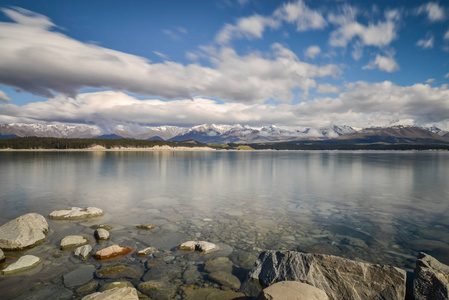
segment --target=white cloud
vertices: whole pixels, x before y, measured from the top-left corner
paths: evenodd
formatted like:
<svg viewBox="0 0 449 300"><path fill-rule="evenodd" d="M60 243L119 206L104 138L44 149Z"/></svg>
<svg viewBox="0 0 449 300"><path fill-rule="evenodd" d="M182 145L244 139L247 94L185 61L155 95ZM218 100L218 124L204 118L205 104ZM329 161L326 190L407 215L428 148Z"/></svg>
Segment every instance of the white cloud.
<svg viewBox="0 0 449 300"><path fill-rule="evenodd" d="M434 78L430 78L426 80L425 83L431 83L435 81L435 79Z"/></svg>
<svg viewBox="0 0 449 300"><path fill-rule="evenodd" d="M387 57L387 56L376 55L376 58L373 60L367 65L361 68L364 69L378 69L382 71L389 72L393 72L399 70L399 66L392 56Z"/></svg>
<svg viewBox="0 0 449 300"><path fill-rule="evenodd" d="M200 97L170 101L153 100L140 100L120 92L109 91L81 94L73 98L61 95L43 102L36 102L21 106L10 104L2 104L0 111L0 123L22 122L29 123L61 122L65 123L114 124L168 125L190 126L205 123L242 124L257 126L272 124L287 126L322 126L330 124L343 124L356 127L385 126L396 124L408 124L420 126L429 126L436 125L448 130L449 118L449 90L447 86L433 87L427 84L415 84L411 86L398 86L389 81L376 83L359 82L347 84L344 92L332 97L310 99L298 104L268 104L256 103L248 104L227 102L223 103Z"/></svg>
<svg viewBox="0 0 449 300"><path fill-rule="evenodd" d="M7 95L6 93L1 90L0 91L0 102L9 102L10 100L10 99Z"/></svg>
<svg viewBox="0 0 449 300"><path fill-rule="evenodd" d="M445 13L444 8L439 5L438 3L434 2L429 2L426 4L422 5L417 9L417 13L420 14L426 14L429 21L432 22L442 21L445 20Z"/></svg>
<svg viewBox="0 0 449 300"><path fill-rule="evenodd" d="M299 1L285 3L278 9L274 12L274 16L289 23L296 23L296 31L306 31L316 29L323 29L327 24L327 23L322 15L322 13L316 10L313 10L307 7L302 0L297 0Z"/></svg>
<svg viewBox="0 0 449 300"><path fill-rule="evenodd" d="M329 84L320 84L317 89L316 92L322 94L332 93L336 93L336 94L340 92L340 88L336 86Z"/></svg>
<svg viewBox="0 0 449 300"><path fill-rule="evenodd" d="M161 58L165 60L168 60L169 58L168 56L162 53L157 51L154 51L152 52Z"/></svg>
<svg viewBox="0 0 449 300"><path fill-rule="evenodd" d="M304 53L305 56L312 59L317 58L315 57L321 53L321 48L319 46L315 45L307 48Z"/></svg>
<svg viewBox="0 0 449 300"><path fill-rule="evenodd" d="M449 40L449 30L445 33L444 38L444 40Z"/></svg>
<svg viewBox="0 0 449 300"><path fill-rule="evenodd" d="M448 73L443 77L445 78L449 78L449 73Z"/></svg>
<svg viewBox="0 0 449 300"><path fill-rule="evenodd" d="M217 35L215 41L220 44L225 44L229 43L232 39L237 38L246 38L250 39L257 38L261 38L263 33L267 27L272 28L278 28L279 22L269 17L264 17L256 14L249 17L241 18L237 20L236 25L226 24Z"/></svg>
<svg viewBox="0 0 449 300"><path fill-rule="evenodd" d="M2 56L0 63L0 83L16 87L31 93L52 97L52 92L74 95L82 87L107 88L145 95L158 96L168 99L175 98L187 98L195 96L216 97L226 100L245 102L257 101L262 102L272 98L281 101L290 101L293 97L293 90L302 89L307 94L308 89L316 85L314 78L337 75L340 71L339 67L332 65L318 66L301 62L294 53L278 44L273 45L269 53L251 53L245 56L239 56L233 49L224 47L219 50L213 48L205 49L203 56L211 63L212 67L206 67L197 63L186 65L170 61L159 63L152 63L144 58L90 44L80 42L60 33L48 30L48 22L39 21L43 26L29 26L31 20L24 24L0 22L0 52ZM252 34L258 34L258 30L244 21L240 27ZM38 15L39 20L46 19Z"/></svg>
<svg viewBox="0 0 449 300"><path fill-rule="evenodd" d="M342 15L330 15L329 20L333 23L340 26L330 34L329 45L336 47L346 47L349 42L350 42L357 37L363 46L375 46L380 47L388 45L397 37L398 24L400 17L399 11L389 11L385 13L385 21L379 21L375 24L364 25L356 21L357 10L347 7Z"/></svg>
<svg viewBox="0 0 449 300"><path fill-rule="evenodd" d="M417 41L416 45L422 47L424 49L429 49L433 48L434 44L434 36L430 34L428 34L425 39L421 39Z"/></svg>

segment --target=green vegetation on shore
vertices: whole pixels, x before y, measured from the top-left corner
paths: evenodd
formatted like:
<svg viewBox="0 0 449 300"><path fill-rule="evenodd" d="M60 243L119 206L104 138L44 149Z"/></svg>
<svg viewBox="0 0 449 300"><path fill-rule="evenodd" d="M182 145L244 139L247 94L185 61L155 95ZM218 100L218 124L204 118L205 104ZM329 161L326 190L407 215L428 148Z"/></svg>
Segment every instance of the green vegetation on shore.
<svg viewBox="0 0 449 300"><path fill-rule="evenodd" d="M0 149L26 149L30 150L34 149L61 150L77 149L79 150L91 148L95 146L100 146L109 149L132 148L152 148L157 146L182 147L194 148L199 147L207 147L219 150L321 150L444 150L449 151L449 144L424 143L328 143L324 141L290 142L257 143L245 144L230 143L226 144L209 144L198 142L194 140L178 141L148 140L120 139L79 138L58 138L36 137L20 137L8 139L0 139Z"/></svg>

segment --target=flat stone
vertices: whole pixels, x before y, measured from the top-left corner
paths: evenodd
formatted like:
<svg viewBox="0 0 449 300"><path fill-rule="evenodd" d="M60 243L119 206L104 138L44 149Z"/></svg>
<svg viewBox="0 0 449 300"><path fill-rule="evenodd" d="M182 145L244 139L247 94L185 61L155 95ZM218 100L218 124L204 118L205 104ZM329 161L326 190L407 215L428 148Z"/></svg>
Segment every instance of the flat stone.
<svg viewBox="0 0 449 300"><path fill-rule="evenodd" d="M151 299L160 300L166 300L173 299L177 289L177 286L174 285L164 281L147 281L139 284L137 288L141 292L151 297Z"/></svg>
<svg viewBox="0 0 449 300"><path fill-rule="evenodd" d="M181 288L185 294L185 300L202 300L206 299L221 300L237 299L241 300L248 299L253 299L251 298L247 298L243 293L231 291L225 291L217 289L211 288L203 288L195 289L188 287L181 287Z"/></svg>
<svg viewBox="0 0 449 300"><path fill-rule="evenodd" d="M86 244L90 241L86 238L82 236L78 235L70 235L63 238L60 243L60 246L62 250L72 249Z"/></svg>
<svg viewBox="0 0 449 300"><path fill-rule="evenodd" d="M116 263L109 265L105 266L95 272L96 276L103 279L113 279L124 278L137 279L143 276L144 270L138 267L138 266L121 263Z"/></svg>
<svg viewBox="0 0 449 300"><path fill-rule="evenodd" d="M49 229L48 223L43 216L35 213L28 213L8 222L0 227L0 248L6 250L16 250L34 246L39 243L45 240L45 233L47 233Z"/></svg>
<svg viewBox="0 0 449 300"><path fill-rule="evenodd" d="M38 265L41 261L40 258L32 255L27 255L20 257L16 262L10 265L6 268L2 270L3 275L8 275L13 274L27 270L33 268Z"/></svg>
<svg viewBox="0 0 449 300"><path fill-rule="evenodd" d="M128 281L117 281L119 282L114 282L103 285L100 289L100 293L101 292L115 288L120 288L129 287L134 288L133 284Z"/></svg>
<svg viewBox="0 0 449 300"><path fill-rule="evenodd" d="M251 269L257 259L257 256L251 253L240 250L235 250L229 257L232 262L236 265L241 267L245 269Z"/></svg>
<svg viewBox="0 0 449 300"><path fill-rule="evenodd" d="M416 300L433 299L449 299L449 266L443 264L428 254L420 253L416 262L416 267L414 272L415 276L413 283L413 293Z"/></svg>
<svg viewBox="0 0 449 300"><path fill-rule="evenodd" d="M0 263L4 261L5 260L5 256L3 251L2 250L1 248L0 250Z"/></svg>
<svg viewBox="0 0 449 300"><path fill-rule="evenodd" d="M208 275L209 280L213 282L217 283L222 286L226 286L231 288L235 290L239 289L241 285L240 280L235 276L230 273L226 272L213 272Z"/></svg>
<svg viewBox="0 0 449 300"><path fill-rule="evenodd" d="M63 280L64 284L67 288L71 288L76 286L80 286L92 280L95 269L96 268L92 265L84 265L63 276Z"/></svg>
<svg viewBox="0 0 449 300"><path fill-rule="evenodd" d="M231 273L233 268L233 265L231 261L226 257L220 257L213 260L210 260L206 261L205 265L204 270L205 271L209 273L216 272L226 272Z"/></svg>
<svg viewBox="0 0 449 300"><path fill-rule="evenodd" d="M274 284L264 289L261 293L258 298L260 300L328 300L328 297L324 291L310 285L296 281L282 281Z"/></svg>
<svg viewBox="0 0 449 300"><path fill-rule="evenodd" d="M116 288L102 292L99 292L88 295L82 298L82 300L138 300L138 294L136 288L126 287L124 288Z"/></svg>
<svg viewBox="0 0 449 300"><path fill-rule="evenodd" d="M189 266L188 266L184 272L182 274L182 278L186 284L192 284L196 282L201 276L201 274L199 271L197 266L193 265Z"/></svg>
<svg viewBox="0 0 449 300"><path fill-rule="evenodd" d="M216 251L220 248L214 244L209 242L203 241L188 241L183 243L178 246L178 249L182 251L197 251L202 253L205 254Z"/></svg>
<svg viewBox="0 0 449 300"><path fill-rule="evenodd" d="M94 235L97 240L108 240L110 238L110 234L106 229L100 228L95 230Z"/></svg>
<svg viewBox="0 0 449 300"><path fill-rule="evenodd" d="M136 228L146 230L150 230L155 228L155 226L153 225L137 225Z"/></svg>
<svg viewBox="0 0 449 300"><path fill-rule="evenodd" d="M118 259L134 250L130 247L124 247L117 245L113 245L98 251L94 254L94 258L98 260Z"/></svg>
<svg viewBox="0 0 449 300"><path fill-rule="evenodd" d="M104 213L101 209L94 207L81 208L77 207L71 207L71 208L59 210L56 210L50 213L49 217L50 219L59 220L75 220L94 217L102 216Z"/></svg>
<svg viewBox="0 0 449 300"><path fill-rule="evenodd" d="M181 270L179 266L172 264L162 264L164 265L159 265L152 267L146 272L142 278L143 281L150 281L154 280L169 281L177 277L181 272Z"/></svg>
<svg viewBox="0 0 449 300"><path fill-rule="evenodd" d="M82 260L86 260L87 259L89 255L92 251L93 250L91 245L84 245L77 248L73 251L73 255L78 258Z"/></svg>
<svg viewBox="0 0 449 300"><path fill-rule="evenodd" d="M75 292L79 295L85 295L94 292L97 288L99 284L99 282L94 280L76 289Z"/></svg>
<svg viewBox="0 0 449 300"><path fill-rule="evenodd" d="M269 250L261 253L249 275L249 282L256 285L259 289L267 287L279 281L300 281L316 287L326 292L329 299L352 299L356 300L367 299L405 299L405 290L406 272L398 268L358 262L331 255L316 254L291 251L277 251ZM255 290L250 290L245 283L245 289L248 295L257 296L260 291L255 294Z"/></svg>
<svg viewBox="0 0 449 300"><path fill-rule="evenodd" d="M151 254L156 251L156 248L152 247L147 247L147 248L140 250L136 252L136 255L141 256L143 256Z"/></svg>

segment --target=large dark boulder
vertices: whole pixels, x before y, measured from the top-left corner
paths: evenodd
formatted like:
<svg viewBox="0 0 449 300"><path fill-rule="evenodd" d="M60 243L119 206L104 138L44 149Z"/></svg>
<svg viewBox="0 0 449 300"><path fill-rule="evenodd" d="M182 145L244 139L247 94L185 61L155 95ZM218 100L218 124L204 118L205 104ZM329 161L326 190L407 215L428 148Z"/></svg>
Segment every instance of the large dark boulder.
<svg viewBox="0 0 449 300"><path fill-rule="evenodd" d="M405 300L406 288L406 271L393 267L358 262L331 255L305 253L290 251L266 251L261 253L253 268L250 272L248 280L242 289L251 296L257 296L260 290L280 281L299 281L323 290L330 299L350 299L354 300L377 299L391 300L396 299Z"/></svg>
<svg viewBox="0 0 449 300"><path fill-rule="evenodd" d="M424 300L428 299L437 300L449 299L449 266L443 264L431 256L425 253L420 253L416 263L415 274L415 278L413 282L413 292L416 300Z"/></svg>

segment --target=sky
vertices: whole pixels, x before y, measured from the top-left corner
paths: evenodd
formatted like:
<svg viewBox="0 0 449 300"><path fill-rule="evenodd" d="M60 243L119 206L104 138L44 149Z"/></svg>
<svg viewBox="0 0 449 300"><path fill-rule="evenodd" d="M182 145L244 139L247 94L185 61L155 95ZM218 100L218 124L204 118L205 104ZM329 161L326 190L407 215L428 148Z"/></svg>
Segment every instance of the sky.
<svg viewBox="0 0 449 300"><path fill-rule="evenodd" d="M0 5L0 123L79 124L95 125L111 132L116 125L143 126L173 125L186 127L202 124L237 124L255 126L274 125L288 127L347 125L356 128L399 125L434 126L449 131L449 1L433 1L393 0L387 1L313 0L280 1L276 0L200 0L196 1L98 0L61 1L57 0L1 0Z"/></svg>

